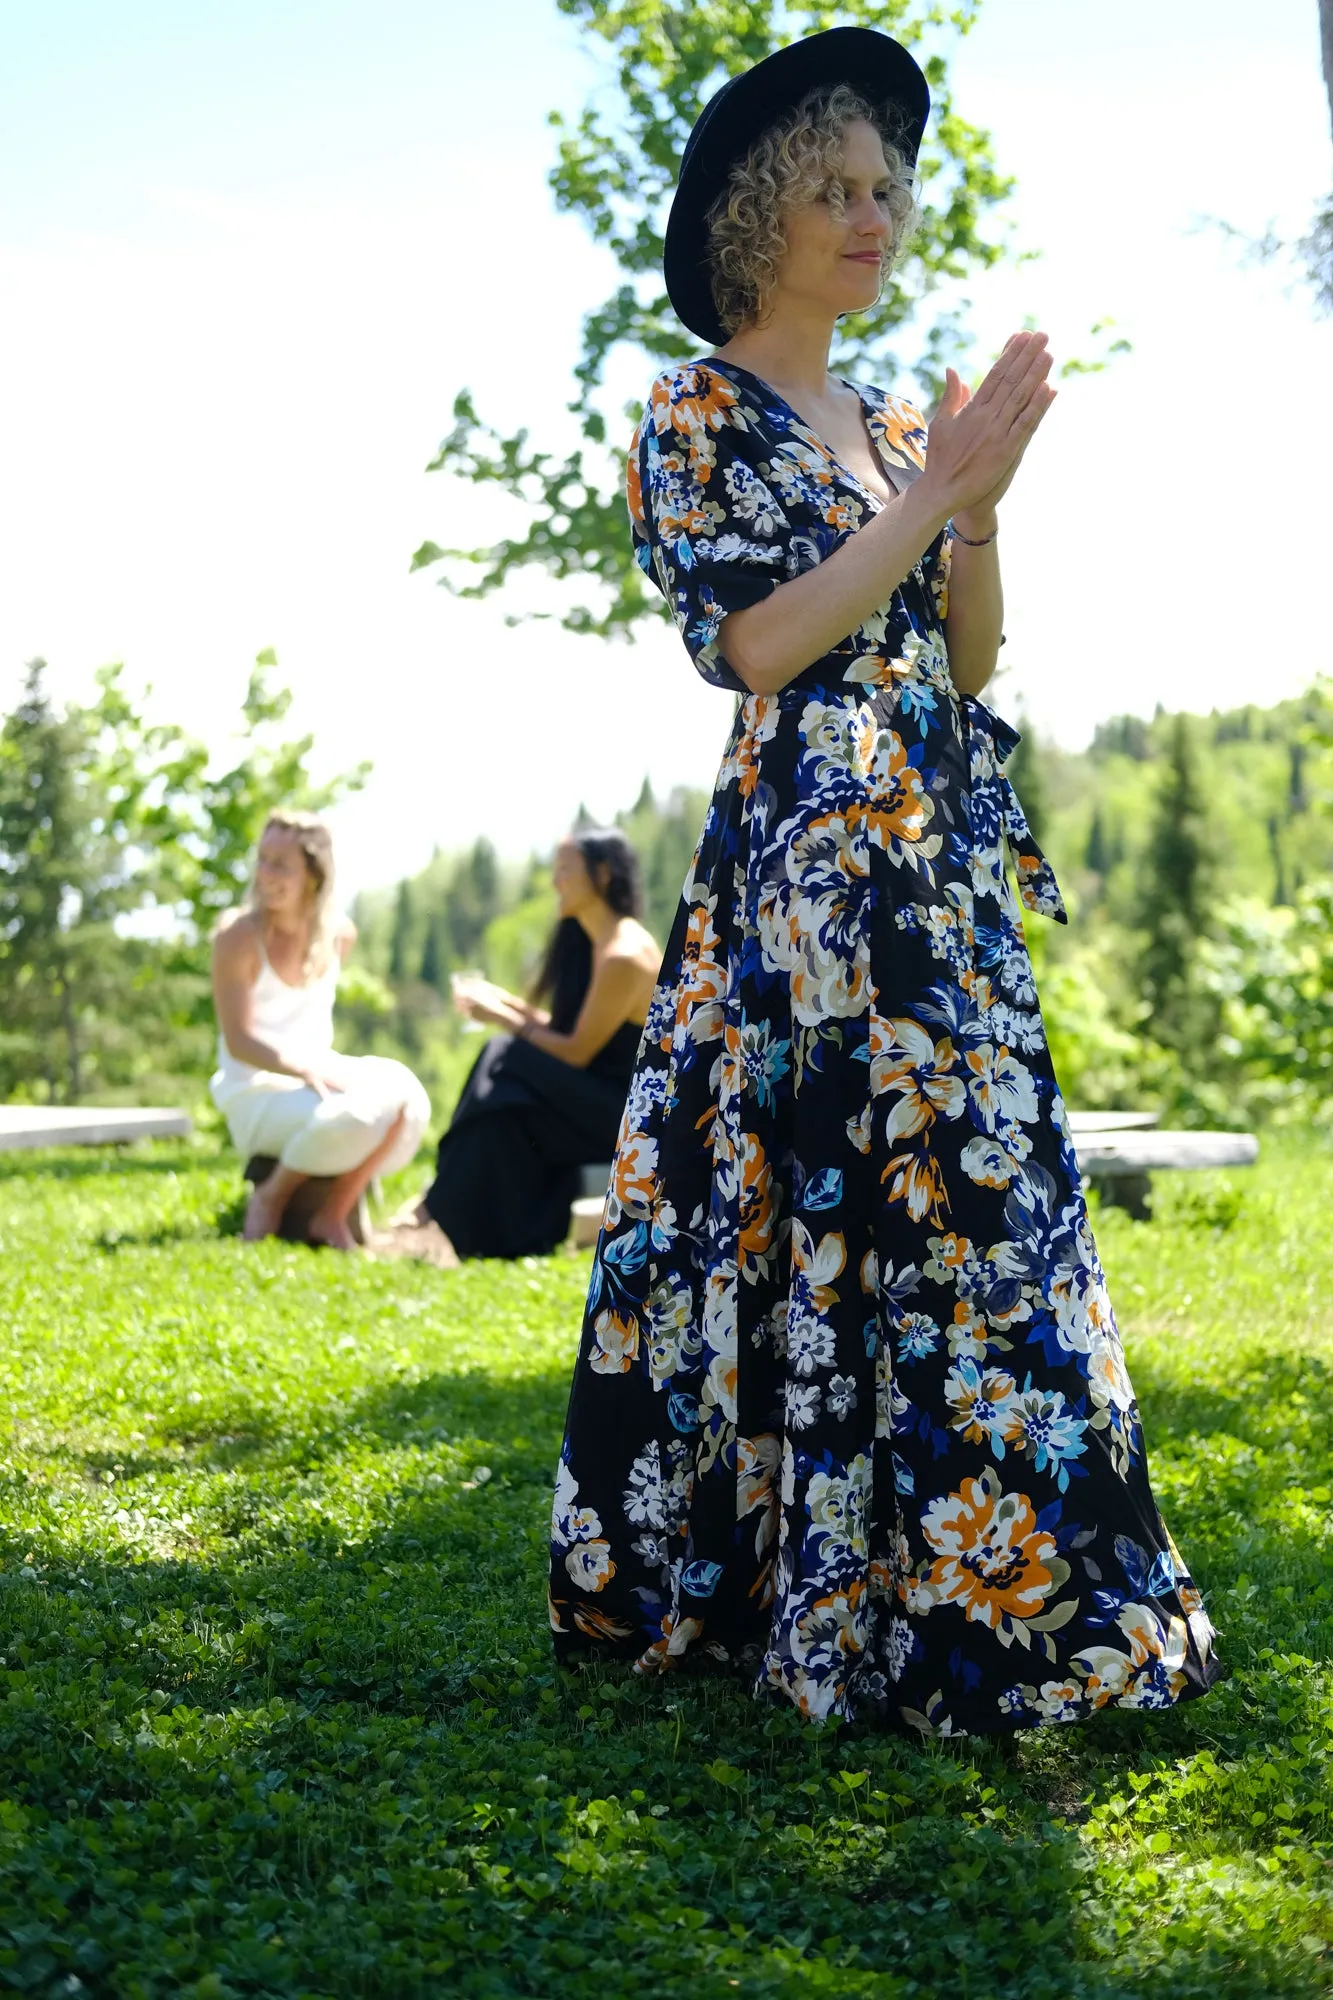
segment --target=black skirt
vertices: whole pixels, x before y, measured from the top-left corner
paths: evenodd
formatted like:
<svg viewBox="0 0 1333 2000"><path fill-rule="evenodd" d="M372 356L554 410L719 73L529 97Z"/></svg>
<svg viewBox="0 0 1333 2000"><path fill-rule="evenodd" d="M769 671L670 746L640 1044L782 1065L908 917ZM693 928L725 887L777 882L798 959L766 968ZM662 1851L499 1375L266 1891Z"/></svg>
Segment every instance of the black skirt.
<svg viewBox="0 0 1333 2000"><path fill-rule="evenodd" d="M438 1145L436 1177L424 1200L428 1212L449 1237L459 1256L509 1258L550 1253L565 1239L582 1166L611 1161L641 1031L626 1022L586 1069L566 1063L522 1038L500 1033L487 1042L473 1067L449 1127Z"/></svg>

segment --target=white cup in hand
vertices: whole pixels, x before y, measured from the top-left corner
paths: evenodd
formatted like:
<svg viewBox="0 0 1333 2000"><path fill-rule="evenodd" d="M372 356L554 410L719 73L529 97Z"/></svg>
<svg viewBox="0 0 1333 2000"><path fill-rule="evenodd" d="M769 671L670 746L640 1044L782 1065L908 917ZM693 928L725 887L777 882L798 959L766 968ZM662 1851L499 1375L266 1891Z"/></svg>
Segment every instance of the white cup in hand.
<svg viewBox="0 0 1333 2000"><path fill-rule="evenodd" d="M481 1029L484 1024L477 1016L474 1010L481 996L479 990L486 984L483 973L476 969L453 971L450 982L453 1005L461 1017L467 1030L473 1031Z"/></svg>

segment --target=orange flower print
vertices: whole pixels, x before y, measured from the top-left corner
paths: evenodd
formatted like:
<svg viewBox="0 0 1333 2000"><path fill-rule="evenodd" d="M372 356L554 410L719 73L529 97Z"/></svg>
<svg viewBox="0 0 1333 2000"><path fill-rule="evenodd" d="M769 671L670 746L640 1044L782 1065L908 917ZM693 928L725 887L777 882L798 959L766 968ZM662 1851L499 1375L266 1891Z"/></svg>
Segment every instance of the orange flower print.
<svg viewBox="0 0 1333 2000"><path fill-rule="evenodd" d="M700 367L668 372L655 381L646 417L660 438L670 431L687 444L690 471L700 484L708 484L717 456L714 434L730 423L744 430L745 422L737 408L737 393L721 374Z"/></svg>
<svg viewBox="0 0 1333 2000"><path fill-rule="evenodd" d="M589 1638L617 1641L627 1638L633 1629L630 1625L605 1614L592 1607L576 1605L573 1612L575 1627Z"/></svg>
<svg viewBox="0 0 1333 2000"><path fill-rule="evenodd" d="M948 1330L948 1343L950 1356L955 1359L968 1358L979 1361L985 1357L989 1341L989 1336L985 1317L970 1302L960 1301L955 1305L952 1323Z"/></svg>
<svg viewBox="0 0 1333 2000"><path fill-rule="evenodd" d="M920 468L924 467L927 435L926 424L921 412L903 398L880 393L876 395L873 405L866 412L867 427L872 438L894 461Z"/></svg>
<svg viewBox="0 0 1333 2000"><path fill-rule="evenodd" d="M626 502L632 522L641 532L645 522L639 456L641 429L636 429L626 471Z"/></svg>
<svg viewBox="0 0 1333 2000"><path fill-rule="evenodd" d="M719 773L719 786L734 782L743 799L752 796L759 779L761 746L775 736L781 710L775 696L750 696L741 711L742 731L734 748L724 762Z"/></svg>
<svg viewBox="0 0 1333 2000"><path fill-rule="evenodd" d="M776 1538L780 1512L780 1497L777 1477L781 1454L780 1441L774 1433L764 1433L754 1438L740 1437L736 1438L736 1509L738 1521L749 1515L756 1515L755 1551L760 1557Z"/></svg>
<svg viewBox="0 0 1333 2000"><path fill-rule="evenodd" d="M740 1197L739 1266L741 1275L752 1282L767 1273L776 1216L772 1193L771 1171L760 1141L753 1134L744 1133L740 1142Z"/></svg>
<svg viewBox="0 0 1333 2000"><path fill-rule="evenodd" d="M725 971L718 958L720 940L714 925L711 902L700 902L691 909L683 945L676 1012L676 1028L686 1030L697 1043L716 1038L722 1031L721 1001L725 991Z"/></svg>
<svg viewBox="0 0 1333 2000"><path fill-rule="evenodd" d="M738 402L737 393L725 376L703 366L664 373L654 382L649 406L652 421L659 434L671 428L688 439L699 431L719 431Z"/></svg>
<svg viewBox="0 0 1333 2000"><path fill-rule="evenodd" d="M595 1342L589 1360L590 1369L599 1374L627 1373L638 1356L639 1329L637 1320L607 1309L599 1314L594 1324Z"/></svg>
<svg viewBox="0 0 1333 2000"><path fill-rule="evenodd" d="M934 1123L937 1116L953 1119L961 1115L966 1103L965 1085L957 1074L957 1054L947 1036L936 1040L925 1028L910 1020L888 1020L872 1015L870 1045L870 1086L872 1095L895 1093L898 1099L889 1112L885 1134L891 1142L914 1135Z"/></svg>
<svg viewBox="0 0 1333 2000"><path fill-rule="evenodd" d="M954 1232L929 1238L927 1242L928 1259L924 1267L926 1277L936 1284L948 1285L954 1282L952 1274L966 1268L972 1256L972 1246L969 1239Z"/></svg>
<svg viewBox="0 0 1333 2000"><path fill-rule="evenodd" d="M618 1220L621 1211L636 1215L646 1215L651 1210L656 1189L657 1142L645 1134L639 1133L622 1138L614 1163L607 1213L614 1207L616 1212L611 1221Z"/></svg>
<svg viewBox="0 0 1333 2000"><path fill-rule="evenodd" d="M928 1219L938 1224L950 1203L940 1163L930 1153L912 1152L897 1155L890 1159L880 1176L887 1189L887 1198L890 1203L902 1202L914 1222Z"/></svg>
<svg viewBox="0 0 1333 2000"><path fill-rule="evenodd" d="M603 1538L595 1538L580 1543L569 1550L565 1557L565 1566L571 1579L578 1587L591 1592L600 1592L616 1573L616 1565L611 1557L609 1542Z"/></svg>
<svg viewBox="0 0 1333 2000"><path fill-rule="evenodd" d="M635 1661L635 1671L641 1674L661 1673L669 1670L703 1631L702 1621L669 1612L662 1619L660 1637Z"/></svg>
<svg viewBox="0 0 1333 2000"><path fill-rule="evenodd" d="M965 1480L960 1491L932 1502L922 1513L921 1525L926 1541L938 1552L925 1579L943 1602L959 1604L968 1619L995 1628L1005 1619L1029 1619L1039 1614L1055 1582L1051 1566L1057 1555L1053 1535L1037 1527L1035 1511L1026 1494L1005 1494L993 1469L987 1467L978 1478Z"/></svg>
<svg viewBox="0 0 1333 2000"><path fill-rule="evenodd" d="M919 843L935 812L924 786L920 772L908 762L905 743L893 730L882 730L879 735L869 778L864 814L872 843L894 855L897 843Z"/></svg>
<svg viewBox="0 0 1333 2000"><path fill-rule="evenodd" d="M717 357L668 365L651 391L625 488L634 559L701 678L719 691L720 768L675 908L636 1053L621 1030L629 1088L605 1092L620 1136L589 1279L551 1524L552 1641L559 1660L638 1658L638 1672L715 1665L809 1717L958 1737L1080 1721L1100 1705L1158 1709L1205 1692L1216 1676L1207 1612L1183 1568L1170 1561L1038 999L1013 869L1027 909L1059 917L1058 893L1006 772L1018 733L954 681L944 625L950 538L938 532L865 617L855 612L779 691L755 694L727 636L753 608L797 605L805 578L874 519L878 500L761 379ZM901 490L924 465L925 419L899 396L861 391L870 447Z"/></svg>

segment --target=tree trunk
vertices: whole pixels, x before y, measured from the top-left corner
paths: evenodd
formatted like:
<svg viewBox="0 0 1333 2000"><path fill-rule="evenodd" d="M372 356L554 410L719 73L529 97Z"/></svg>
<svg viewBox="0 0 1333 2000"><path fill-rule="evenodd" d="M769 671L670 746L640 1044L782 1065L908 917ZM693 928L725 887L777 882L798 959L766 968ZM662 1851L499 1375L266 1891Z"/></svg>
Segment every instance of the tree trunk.
<svg viewBox="0 0 1333 2000"><path fill-rule="evenodd" d="M67 968L62 974L61 1008L67 1046L67 1087L66 1102L77 1105L81 1096L81 1082L79 1053L74 1002Z"/></svg>

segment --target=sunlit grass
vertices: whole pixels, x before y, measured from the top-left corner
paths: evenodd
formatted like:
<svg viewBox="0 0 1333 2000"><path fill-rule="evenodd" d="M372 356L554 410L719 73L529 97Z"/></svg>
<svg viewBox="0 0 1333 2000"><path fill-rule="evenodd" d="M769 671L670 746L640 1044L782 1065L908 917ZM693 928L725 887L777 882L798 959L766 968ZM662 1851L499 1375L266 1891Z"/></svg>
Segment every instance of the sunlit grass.
<svg viewBox="0 0 1333 2000"><path fill-rule="evenodd" d="M616 1672L558 1675L545 1637L543 1539L587 1265L571 1257L442 1273L414 1264L353 1261L218 1234L238 1196L234 1163L204 1148L0 1159L0 1771L0 1984L43 1995L663 1995L1071 1996L1306 1995L1333 1987L1329 1969L1333 1418L1333 1157L1311 1149L1270 1154L1253 1175L1165 1177L1151 1225L1107 1213L1098 1225L1146 1418L1160 1498L1213 1610L1233 1677L1206 1700L1163 1719L1108 1715L1086 1729L951 1746L810 1729L717 1681L645 1685Z"/></svg>

